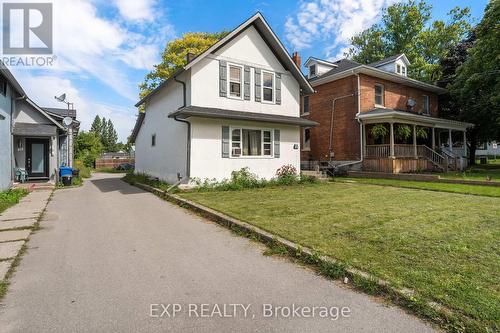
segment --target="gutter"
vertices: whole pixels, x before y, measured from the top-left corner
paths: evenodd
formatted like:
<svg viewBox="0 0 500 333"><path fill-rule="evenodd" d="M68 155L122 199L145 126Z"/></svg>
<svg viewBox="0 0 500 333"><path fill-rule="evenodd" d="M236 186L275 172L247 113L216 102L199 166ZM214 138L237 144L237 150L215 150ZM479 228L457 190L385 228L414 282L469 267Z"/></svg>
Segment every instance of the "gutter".
<svg viewBox="0 0 500 333"><path fill-rule="evenodd" d="M175 121L181 122L187 124L187 152L186 169L186 173L185 177L189 182L190 174L190 168L191 146L191 124L188 120L179 119L178 120L177 115L173 117ZM183 88L183 103L182 107L186 107L187 101L186 83L185 82L180 80L175 76L173 78L175 82L182 84Z"/></svg>

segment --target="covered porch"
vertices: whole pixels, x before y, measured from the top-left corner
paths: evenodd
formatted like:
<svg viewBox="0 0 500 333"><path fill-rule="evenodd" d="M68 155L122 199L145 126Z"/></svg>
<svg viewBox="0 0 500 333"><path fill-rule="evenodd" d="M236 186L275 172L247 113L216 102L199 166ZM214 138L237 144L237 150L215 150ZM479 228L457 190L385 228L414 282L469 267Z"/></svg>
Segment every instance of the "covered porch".
<svg viewBox="0 0 500 333"><path fill-rule="evenodd" d="M408 172L462 170L467 167L467 157L468 153L466 131L472 124L421 115L409 112L386 109L378 109L358 115L363 127L363 170L390 173L403 173Z"/></svg>

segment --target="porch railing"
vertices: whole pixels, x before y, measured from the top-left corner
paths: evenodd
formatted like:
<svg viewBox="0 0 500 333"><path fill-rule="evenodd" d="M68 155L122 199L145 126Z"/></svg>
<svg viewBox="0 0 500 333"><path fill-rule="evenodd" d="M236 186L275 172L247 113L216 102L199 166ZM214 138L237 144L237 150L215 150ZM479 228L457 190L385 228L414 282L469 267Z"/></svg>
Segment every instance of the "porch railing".
<svg viewBox="0 0 500 333"><path fill-rule="evenodd" d="M390 156L390 145L384 144L382 145L366 145L365 148L365 155L366 157L377 158L386 158Z"/></svg>
<svg viewBox="0 0 500 333"><path fill-rule="evenodd" d="M394 157L399 158L411 158L418 157L427 159L437 166L445 170L449 167L454 167L454 165L450 165L454 161L450 157L445 154L441 154L424 145L417 145L416 156L415 155L415 146L404 144L394 144ZM365 146L365 157L370 158L390 158L390 145L384 144L382 145L369 145Z"/></svg>

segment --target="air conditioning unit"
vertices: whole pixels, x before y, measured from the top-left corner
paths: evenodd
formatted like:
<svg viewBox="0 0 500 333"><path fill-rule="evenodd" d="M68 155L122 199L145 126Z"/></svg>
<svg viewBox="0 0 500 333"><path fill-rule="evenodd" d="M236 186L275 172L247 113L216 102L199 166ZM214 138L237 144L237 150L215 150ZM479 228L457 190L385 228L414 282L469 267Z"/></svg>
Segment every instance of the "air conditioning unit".
<svg viewBox="0 0 500 333"><path fill-rule="evenodd" d="M236 156L241 156L241 148L232 148L232 156L238 157Z"/></svg>

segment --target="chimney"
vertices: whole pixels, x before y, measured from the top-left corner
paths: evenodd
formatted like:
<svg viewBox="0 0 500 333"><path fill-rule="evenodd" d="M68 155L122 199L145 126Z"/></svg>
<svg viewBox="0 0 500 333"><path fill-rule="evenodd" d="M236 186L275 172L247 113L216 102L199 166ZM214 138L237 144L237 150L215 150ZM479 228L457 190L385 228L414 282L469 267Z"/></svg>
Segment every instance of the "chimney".
<svg viewBox="0 0 500 333"><path fill-rule="evenodd" d="M299 69L301 68L301 58L298 52L294 52L292 55L292 59Z"/></svg>
<svg viewBox="0 0 500 333"><path fill-rule="evenodd" d="M186 55L187 64L188 63L189 63L195 58L195 54L190 52L189 51Z"/></svg>

